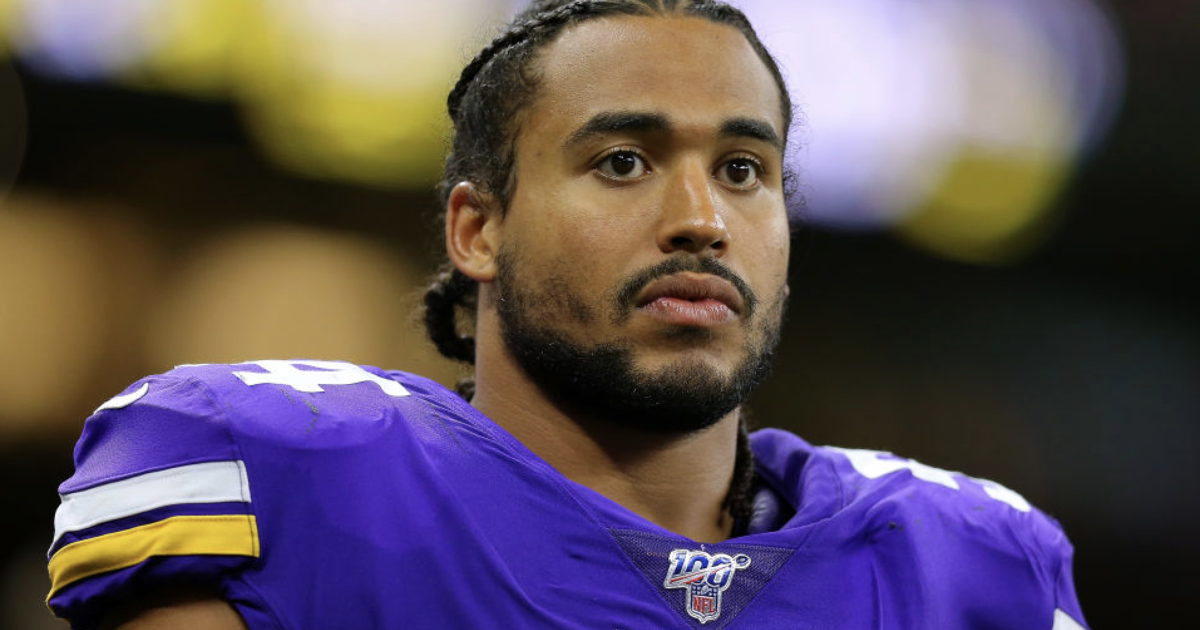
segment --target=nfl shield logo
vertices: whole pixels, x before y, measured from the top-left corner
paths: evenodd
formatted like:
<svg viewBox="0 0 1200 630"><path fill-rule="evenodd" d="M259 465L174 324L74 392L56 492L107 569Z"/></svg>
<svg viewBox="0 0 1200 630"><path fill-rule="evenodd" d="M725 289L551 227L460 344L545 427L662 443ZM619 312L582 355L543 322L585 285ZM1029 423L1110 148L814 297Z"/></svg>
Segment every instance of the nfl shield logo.
<svg viewBox="0 0 1200 630"><path fill-rule="evenodd" d="M670 589L687 589L687 611L689 615L704 624L719 618L721 613L721 595L731 583L736 570L748 568L752 559L746 554L729 555L725 554L709 554L703 551L676 549L669 554L670 565L663 583L664 587Z"/></svg>

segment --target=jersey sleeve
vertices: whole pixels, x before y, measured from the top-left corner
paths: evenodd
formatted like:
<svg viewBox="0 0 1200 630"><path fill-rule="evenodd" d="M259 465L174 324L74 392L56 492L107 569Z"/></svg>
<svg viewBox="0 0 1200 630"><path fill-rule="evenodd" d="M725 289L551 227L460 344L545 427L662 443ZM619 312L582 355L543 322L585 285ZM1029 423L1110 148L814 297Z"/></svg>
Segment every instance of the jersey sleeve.
<svg viewBox="0 0 1200 630"><path fill-rule="evenodd" d="M940 625L963 627L1016 627L1045 630L1087 630L1071 577L1073 549L1059 523L1012 490L990 480L971 477L879 451L825 447L821 451L835 456L848 505L863 505L867 531L887 565L909 571L914 565L921 581L900 580L891 601L895 610L926 597L938 603L946 616ZM920 592L913 593L910 582L921 584Z"/></svg>
<svg viewBox="0 0 1200 630"><path fill-rule="evenodd" d="M55 614L70 621L74 629L94 628L107 607L151 589L174 584L203 585L222 591L222 581L253 563L261 553L250 479L220 404L202 380L176 372L141 380L99 407L86 422L74 453L75 474L59 487L61 502L55 516L55 534L47 557L51 588L46 602Z"/></svg>
<svg viewBox="0 0 1200 630"><path fill-rule="evenodd" d="M1009 507L999 510L1004 526L996 530L995 537L998 541L1004 537L1000 532L1006 529L1020 542L1019 546L1035 569L1032 574L1037 577L1030 581L1030 587L1036 586L1038 597L1045 607L1038 615L1036 626L1050 630L1088 630L1074 587L1072 564L1074 549L1059 522L1028 502L1015 492L989 480L963 477L962 484L973 483L984 489L988 497L1006 503Z"/></svg>
<svg viewBox="0 0 1200 630"><path fill-rule="evenodd" d="M1057 522L1044 514L1040 514L1041 518L1040 526L1041 554L1054 571L1054 591L1055 609L1052 630L1088 630L1075 589L1073 575L1073 547Z"/></svg>

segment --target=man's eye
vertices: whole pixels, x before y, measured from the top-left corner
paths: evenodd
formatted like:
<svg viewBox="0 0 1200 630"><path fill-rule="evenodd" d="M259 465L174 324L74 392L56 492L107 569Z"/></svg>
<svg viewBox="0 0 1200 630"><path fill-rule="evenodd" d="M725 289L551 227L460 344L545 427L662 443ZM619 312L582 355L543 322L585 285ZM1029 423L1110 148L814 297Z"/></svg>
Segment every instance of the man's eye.
<svg viewBox="0 0 1200 630"><path fill-rule="evenodd" d="M760 174L760 166L757 161L749 158L735 158L721 165L718 169L716 176L722 182L735 187L748 189L758 185Z"/></svg>
<svg viewBox="0 0 1200 630"><path fill-rule="evenodd" d="M647 173L648 169L642 157L633 151L617 151L610 154L597 164L596 168L603 175L616 179L630 179L637 178Z"/></svg>

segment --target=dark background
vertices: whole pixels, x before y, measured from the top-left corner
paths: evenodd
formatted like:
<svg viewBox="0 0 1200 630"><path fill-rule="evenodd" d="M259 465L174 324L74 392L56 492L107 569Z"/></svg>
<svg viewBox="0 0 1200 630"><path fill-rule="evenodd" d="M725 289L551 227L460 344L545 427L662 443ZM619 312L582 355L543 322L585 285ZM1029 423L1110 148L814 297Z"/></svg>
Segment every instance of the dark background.
<svg viewBox="0 0 1200 630"><path fill-rule="evenodd" d="M792 307L775 376L755 397L753 411L758 424L788 427L812 442L890 450L935 465L1001 481L1059 519L1076 545L1075 580L1087 618L1094 628L1159 627L1184 623L1186 606L1200 590L1200 318L1200 129L1194 121L1200 106L1200 4L1179 0L1111 5L1127 51L1127 92L1113 129L1057 201L1063 223L1046 246L1018 264L993 268L949 262L918 252L886 233L852 234L811 228L797 239L792 267ZM430 191L381 191L287 175L260 158L234 106L41 78L15 62L27 103L27 146L13 193L50 191L66 205L119 204L153 235L169 277L174 260L208 235L263 221L286 222L370 239L431 271L438 255L437 209ZM56 484L71 474L70 448L88 411L140 375L168 368L118 346L119 335L85 389L63 402L61 416L44 418L37 430L0 434L0 472L9 508L0 554L0 566L6 566L0 624L28 628L26 595L40 599L47 586L41 565L29 559L49 544ZM19 309L24 297L0 285L2 308ZM98 220L95 238L105 243L114 238ZM126 313L137 315L139 295L132 294ZM115 245L99 263L122 256Z"/></svg>

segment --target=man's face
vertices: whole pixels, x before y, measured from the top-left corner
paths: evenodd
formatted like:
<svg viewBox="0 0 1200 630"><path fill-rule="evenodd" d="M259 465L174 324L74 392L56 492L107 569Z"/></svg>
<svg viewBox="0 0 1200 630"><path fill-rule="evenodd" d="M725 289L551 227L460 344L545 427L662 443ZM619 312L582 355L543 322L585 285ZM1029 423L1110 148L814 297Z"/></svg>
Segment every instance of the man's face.
<svg viewBox="0 0 1200 630"><path fill-rule="evenodd" d="M782 127L779 90L767 69L738 30L697 18L621 17L588 21L570 29L541 52L536 66L540 72L535 100L521 118L516 144L515 190L501 230L499 273L489 295L495 298L505 342L520 364L549 395L651 428L686 431L709 425L736 407L764 376L777 340L785 297L789 237L783 190Z"/></svg>

